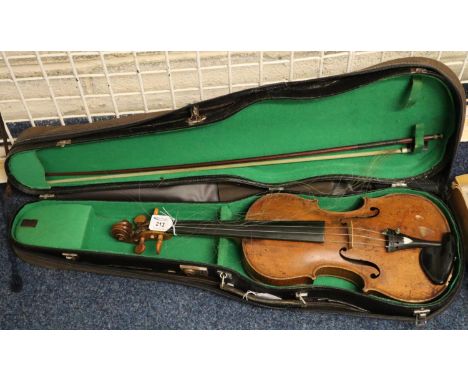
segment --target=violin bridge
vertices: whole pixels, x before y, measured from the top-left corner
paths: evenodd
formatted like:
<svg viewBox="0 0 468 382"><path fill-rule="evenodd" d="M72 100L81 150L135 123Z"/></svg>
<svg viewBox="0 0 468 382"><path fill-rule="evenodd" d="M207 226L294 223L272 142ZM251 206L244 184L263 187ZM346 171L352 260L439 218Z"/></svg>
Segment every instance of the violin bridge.
<svg viewBox="0 0 468 382"><path fill-rule="evenodd" d="M352 220L348 220L341 223L346 226L347 233L348 239L348 249L352 249L354 245L353 227L353 223Z"/></svg>

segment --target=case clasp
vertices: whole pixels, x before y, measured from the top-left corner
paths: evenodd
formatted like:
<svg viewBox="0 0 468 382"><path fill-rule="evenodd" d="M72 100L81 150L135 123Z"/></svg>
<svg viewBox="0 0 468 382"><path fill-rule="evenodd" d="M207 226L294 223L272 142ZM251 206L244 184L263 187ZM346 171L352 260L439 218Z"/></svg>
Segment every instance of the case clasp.
<svg viewBox="0 0 468 382"><path fill-rule="evenodd" d="M190 118L187 119L187 123L191 126L202 122L207 118L206 115L204 115L200 114L199 107L194 105L191 110L191 114Z"/></svg>
<svg viewBox="0 0 468 382"><path fill-rule="evenodd" d="M427 321L427 315L430 313L430 309L426 309L422 308L420 309L414 310L415 320L415 324L418 328L419 327L426 325Z"/></svg>
<svg viewBox="0 0 468 382"><path fill-rule="evenodd" d="M308 296L308 293L306 292L296 292L296 297L303 305L307 305L307 303L304 298Z"/></svg>
<svg viewBox="0 0 468 382"><path fill-rule="evenodd" d="M75 253L64 253L66 252L62 253L62 256L66 257L64 258L71 261L75 261L79 259L79 255Z"/></svg>
<svg viewBox="0 0 468 382"><path fill-rule="evenodd" d="M219 271L217 272L221 280L220 285L220 289L224 289L224 288L226 284L226 279L230 280L232 279L232 275L230 273L222 271ZM230 285L232 285L231 283Z"/></svg>

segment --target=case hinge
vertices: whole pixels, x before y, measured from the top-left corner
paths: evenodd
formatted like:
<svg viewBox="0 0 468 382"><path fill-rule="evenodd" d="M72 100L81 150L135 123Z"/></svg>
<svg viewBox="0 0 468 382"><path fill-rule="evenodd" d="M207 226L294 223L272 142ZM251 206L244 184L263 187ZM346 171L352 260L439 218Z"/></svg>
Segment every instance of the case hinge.
<svg viewBox="0 0 468 382"><path fill-rule="evenodd" d="M427 322L427 316L430 312L430 309L426 309L422 308L420 309L414 310L415 320L415 325L418 326L424 326Z"/></svg>
<svg viewBox="0 0 468 382"><path fill-rule="evenodd" d="M281 192L285 190L284 187L269 187L268 190L268 192Z"/></svg>
<svg viewBox="0 0 468 382"><path fill-rule="evenodd" d="M38 198L43 199L51 199L55 198L55 194L42 194L38 196L40 197Z"/></svg>
<svg viewBox="0 0 468 382"><path fill-rule="evenodd" d="M403 182L394 182L396 183L392 183L391 187L407 187L407 183Z"/></svg>
<svg viewBox="0 0 468 382"><path fill-rule="evenodd" d="M66 257L64 258L71 261L75 261L79 259L79 255L75 253L62 253L62 256Z"/></svg>
<svg viewBox="0 0 468 382"><path fill-rule="evenodd" d="M72 143L71 139L64 139L66 140L61 140L56 143L56 146L61 147L63 147Z"/></svg>
<svg viewBox="0 0 468 382"><path fill-rule="evenodd" d="M202 276L207 277L208 275L208 269L207 267L203 267L190 265L182 265L181 263L180 268L185 275L190 276Z"/></svg>

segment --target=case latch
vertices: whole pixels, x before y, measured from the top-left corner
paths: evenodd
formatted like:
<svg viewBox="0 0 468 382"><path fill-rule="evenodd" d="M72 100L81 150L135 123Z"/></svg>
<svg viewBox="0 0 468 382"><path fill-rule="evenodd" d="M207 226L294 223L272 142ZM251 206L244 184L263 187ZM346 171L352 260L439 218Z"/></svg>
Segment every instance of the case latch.
<svg viewBox="0 0 468 382"><path fill-rule="evenodd" d="M419 327L426 325L427 321L427 316L430 312L430 309L426 309L422 308L420 309L414 310L415 320L415 325Z"/></svg>
<svg viewBox="0 0 468 382"><path fill-rule="evenodd" d="M220 285L220 289L224 289L225 285L227 284L226 281L226 280L230 280L232 279L232 275L230 273L222 271L219 271L217 272L221 280ZM232 286L234 285L232 284L228 284Z"/></svg>
<svg viewBox="0 0 468 382"><path fill-rule="evenodd" d="M71 261L75 261L79 259L79 255L75 253L62 253L62 256L66 257L64 258Z"/></svg>
<svg viewBox="0 0 468 382"><path fill-rule="evenodd" d="M307 303L304 298L308 296L308 293L306 292L296 292L295 297L296 295L296 297L303 305L307 305Z"/></svg>
<svg viewBox="0 0 468 382"><path fill-rule="evenodd" d="M191 126L202 122L207 118L206 115L204 115L200 114L200 112L198 106L193 105L191 109L191 114L190 118L187 119L187 123Z"/></svg>

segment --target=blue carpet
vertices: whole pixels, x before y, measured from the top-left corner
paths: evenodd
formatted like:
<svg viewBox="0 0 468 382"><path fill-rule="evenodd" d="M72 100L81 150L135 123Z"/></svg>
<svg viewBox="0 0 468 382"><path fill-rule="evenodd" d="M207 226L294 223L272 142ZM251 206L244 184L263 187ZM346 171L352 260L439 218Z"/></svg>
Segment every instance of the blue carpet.
<svg viewBox="0 0 468 382"><path fill-rule="evenodd" d="M10 254L6 245L7 231L5 220L1 219L0 226L2 247L0 253L0 329L7 329L403 329L414 328L413 324L394 321L362 318L297 310L280 310L257 307L194 288L163 282L151 282L70 271L50 270L28 265ZM461 291L447 310L428 323L427 328L436 329L468 329L468 324L465 318L468 314L468 285L465 277ZM460 145L452 176L468 172L468 142ZM10 286L13 266L23 280L23 287L20 293L12 293ZM5 209L9 211L26 200L23 196L16 194L2 207L2 217Z"/></svg>

